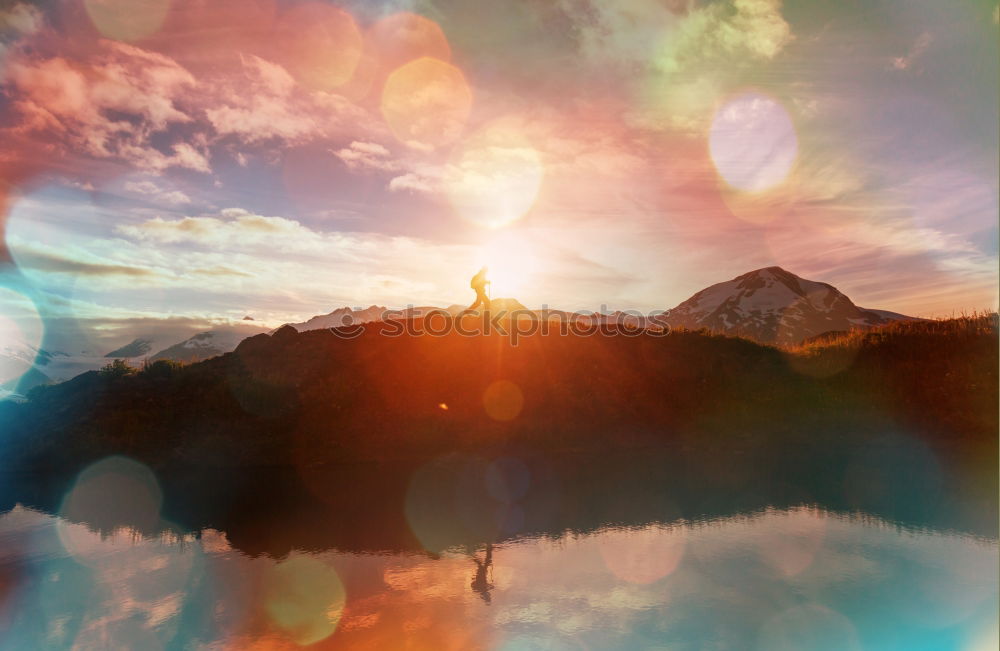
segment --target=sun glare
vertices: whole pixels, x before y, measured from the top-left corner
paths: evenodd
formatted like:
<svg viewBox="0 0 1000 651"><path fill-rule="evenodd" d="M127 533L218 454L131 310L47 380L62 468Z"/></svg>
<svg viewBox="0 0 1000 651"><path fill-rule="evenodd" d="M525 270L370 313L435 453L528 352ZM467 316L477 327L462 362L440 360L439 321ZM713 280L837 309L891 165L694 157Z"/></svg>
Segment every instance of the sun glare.
<svg viewBox="0 0 1000 651"><path fill-rule="evenodd" d="M480 264L488 266L493 297L506 297L517 298L519 293L527 289L532 281L537 275L540 266L539 259L531 243L513 234L506 234L491 240L481 247L479 256Z"/></svg>
<svg viewBox="0 0 1000 651"><path fill-rule="evenodd" d="M445 188L453 207L461 217L479 225L496 229L512 223L528 213L536 201L544 175L544 169L540 153L506 124L498 123L487 126L471 136L453 151L445 181Z"/></svg>
<svg viewBox="0 0 1000 651"><path fill-rule="evenodd" d="M756 92L748 92L731 99L721 106L714 116L709 135L709 148L712 159L719 173L731 187L747 192L760 192L776 186L784 181L798 157L798 140L793 122L785 108L776 100Z"/></svg>

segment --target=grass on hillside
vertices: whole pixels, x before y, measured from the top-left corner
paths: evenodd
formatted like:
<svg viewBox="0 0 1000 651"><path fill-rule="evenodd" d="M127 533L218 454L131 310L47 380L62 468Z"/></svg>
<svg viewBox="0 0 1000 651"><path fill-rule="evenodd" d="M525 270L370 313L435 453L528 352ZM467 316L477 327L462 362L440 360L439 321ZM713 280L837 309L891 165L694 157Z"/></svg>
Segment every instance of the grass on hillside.
<svg viewBox="0 0 1000 651"><path fill-rule="evenodd" d="M884 325L871 328L834 332L810 338L803 342L783 347L787 352L800 355L810 355L820 353L829 348L850 348L855 349L890 343L894 340L924 336L950 339L957 342L985 335L997 336L998 330L998 313L983 311L951 318L911 321L894 321Z"/></svg>

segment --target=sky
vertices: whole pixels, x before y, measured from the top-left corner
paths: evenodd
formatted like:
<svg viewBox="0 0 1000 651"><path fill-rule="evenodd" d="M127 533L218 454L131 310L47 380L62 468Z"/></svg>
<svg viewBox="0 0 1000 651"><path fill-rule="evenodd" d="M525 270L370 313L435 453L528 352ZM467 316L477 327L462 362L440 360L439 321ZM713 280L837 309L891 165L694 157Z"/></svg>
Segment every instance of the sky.
<svg viewBox="0 0 1000 651"><path fill-rule="evenodd" d="M347 306L471 303L470 277L483 263L491 266L494 296L513 296L529 307L649 310L670 308L709 285L770 264L837 287L861 306L931 317L998 306L998 10L996 2L895 0L825 2L644 0L302 2L289 0L56 0L0 4L0 288L8 312L34 310L53 332L89 332L117 345L165 325L196 330L249 317L269 327Z"/></svg>

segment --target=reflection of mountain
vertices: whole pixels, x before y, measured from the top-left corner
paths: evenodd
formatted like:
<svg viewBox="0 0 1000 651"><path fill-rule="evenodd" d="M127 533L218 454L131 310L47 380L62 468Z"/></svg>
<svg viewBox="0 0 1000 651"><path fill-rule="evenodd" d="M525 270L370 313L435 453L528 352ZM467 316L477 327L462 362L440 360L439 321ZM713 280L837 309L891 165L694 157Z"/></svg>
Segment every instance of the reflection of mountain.
<svg viewBox="0 0 1000 651"><path fill-rule="evenodd" d="M747 273L731 280L713 285L697 293L671 310L667 319L672 327L705 328L713 331L735 334L764 342L791 343L830 331L845 331L885 324L896 320L912 318L888 311L859 308L845 295L830 285L803 279L778 267L768 267Z"/></svg>

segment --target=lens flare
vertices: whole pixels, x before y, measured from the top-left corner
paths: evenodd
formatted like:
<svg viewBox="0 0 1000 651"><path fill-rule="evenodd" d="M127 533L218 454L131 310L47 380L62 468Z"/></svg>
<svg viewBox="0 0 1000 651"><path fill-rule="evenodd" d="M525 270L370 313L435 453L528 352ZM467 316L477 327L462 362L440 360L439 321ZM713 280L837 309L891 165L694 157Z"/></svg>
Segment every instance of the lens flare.
<svg viewBox="0 0 1000 651"><path fill-rule="evenodd" d="M332 91L348 82L352 77L362 57L363 45L361 34L352 16L341 9L322 3L309 3L294 7L280 18L277 31L283 46L280 51L281 62L302 85L312 90L323 91Z"/></svg>
<svg viewBox="0 0 1000 651"><path fill-rule="evenodd" d="M346 601L346 593L343 583L335 570L327 564L310 556L294 555L273 567L268 578L265 607L272 621L298 644L304 646L313 644L330 636L336 630L342 615Z"/></svg>
<svg viewBox="0 0 1000 651"><path fill-rule="evenodd" d="M791 369L798 373L817 378L825 378L834 376L846 370L852 366L859 352L859 347L840 345L831 345L825 346L821 343L817 343L793 352L782 354ZM779 340L783 339L779 328Z"/></svg>
<svg viewBox="0 0 1000 651"><path fill-rule="evenodd" d="M775 100L759 93L749 91L725 102L715 113L709 133L709 150L717 171L730 186L746 192L760 192L778 185L787 177L798 155L798 140L792 120L782 105Z"/></svg>
<svg viewBox="0 0 1000 651"><path fill-rule="evenodd" d="M503 527L509 511L509 504L496 500L490 493L486 478L488 465L485 459L461 455L448 455L434 460L417 469L411 476L405 499L404 508L409 528L424 549L436 553L461 544L474 544L494 540Z"/></svg>
<svg viewBox="0 0 1000 651"><path fill-rule="evenodd" d="M162 496L158 481L152 471L142 463L123 456L111 456L90 466L79 475L73 487L63 500L59 513L63 519L58 530L61 541L68 552L85 563L95 542L85 529L68 526L73 522L83 522L100 530L113 530L121 528L130 528L139 532L154 532L160 523L160 511Z"/></svg>
<svg viewBox="0 0 1000 651"><path fill-rule="evenodd" d="M514 232L506 232L493 237L479 249L476 264L488 266L493 297L512 297L531 286L532 281L540 271L541 262L545 255L530 241L524 233Z"/></svg>
<svg viewBox="0 0 1000 651"><path fill-rule="evenodd" d="M544 169L540 153L509 130L498 126L485 128L464 142L453 153L444 183L451 205L460 216L474 223L491 228L503 227L523 217L535 203L544 175Z"/></svg>
<svg viewBox="0 0 1000 651"><path fill-rule="evenodd" d="M980 629L971 639L965 647L964 651L991 651L1000 647L1000 628L995 618L991 617L991 621Z"/></svg>
<svg viewBox="0 0 1000 651"><path fill-rule="evenodd" d="M20 378L32 368L36 355L44 337L44 324L37 308L31 299L17 291L4 287L0 287L0 354L0 385L14 388Z"/></svg>
<svg viewBox="0 0 1000 651"><path fill-rule="evenodd" d="M424 57L408 63L395 70L388 78L383 89L381 104L381 111L393 134L402 142L419 149L429 149L449 144L455 141L463 130L471 109L472 92L463 74L458 68L438 59Z"/></svg>
<svg viewBox="0 0 1000 651"><path fill-rule="evenodd" d="M489 385L483 395L483 403L487 415L495 421L511 421L521 413L524 403L524 397L520 388L513 382L506 380L498 380Z"/></svg>
<svg viewBox="0 0 1000 651"><path fill-rule="evenodd" d="M686 536L683 528L666 529L650 527L640 530L606 530L600 537L599 550L606 566L615 576L630 583L641 584L648 584L658 580L674 572L683 557L686 544Z"/></svg>
<svg viewBox="0 0 1000 651"><path fill-rule="evenodd" d="M379 60L372 46L366 38L357 64L350 79L336 89L336 93L355 103L361 103L381 84L376 84L379 76Z"/></svg>
<svg viewBox="0 0 1000 651"><path fill-rule="evenodd" d="M827 517L815 509L804 507L798 507L776 515L783 520L782 526L775 527L756 541L761 559L785 577L797 576L812 566L823 546L827 529Z"/></svg>
<svg viewBox="0 0 1000 651"><path fill-rule="evenodd" d="M102 224L105 218L88 193L80 190L49 185L25 195L13 206L6 223L6 244L21 273L37 287L50 288L57 287L64 296L68 289L84 279L97 281L83 273L89 263L104 264L108 262L107 258L95 254L90 245L94 240L87 231L88 224ZM109 270L121 271L123 277L136 272L114 262Z"/></svg>
<svg viewBox="0 0 1000 651"><path fill-rule="evenodd" d="M502 457L491 462L486 470L485 481L487 489L492 497L498 501L508 503L513 503L525 496L531 484L531 473L527 466L519 459L512 457Z"/></svg>
<svg viewBox="0 0 1000 651"><path fill-rule="evenodd" d="M426 17L408 12L399 12L380 19L371 27L368 33L377 49L381 66L387 70L393 70L410 61L424 57L429 57L442 61L449 61L451 57L451 49L445 36L439 25Z"/></svg>
<svg viewBox="0 0 1000 651"><path fill-rule="evenodd" d="M162 26L170 5L169 0L84 0L84 6L95 27L106 37L117 40L130 42L140 40L153 34Z"/></svg>

